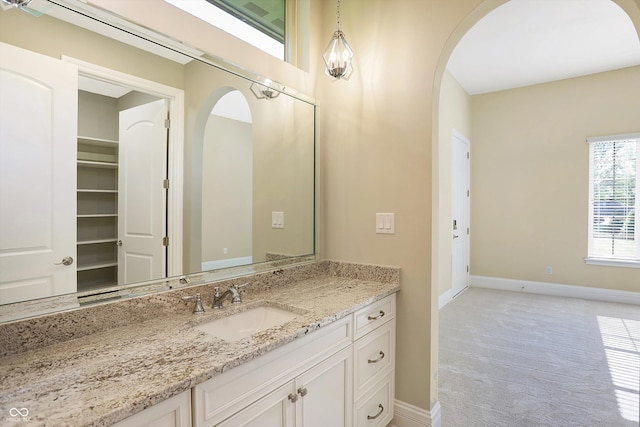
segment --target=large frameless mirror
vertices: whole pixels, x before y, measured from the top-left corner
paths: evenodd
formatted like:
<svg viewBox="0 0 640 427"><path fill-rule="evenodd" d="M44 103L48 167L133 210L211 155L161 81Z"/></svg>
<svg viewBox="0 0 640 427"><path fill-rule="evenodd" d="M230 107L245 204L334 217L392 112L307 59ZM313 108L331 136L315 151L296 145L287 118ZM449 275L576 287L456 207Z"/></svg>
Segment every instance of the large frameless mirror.
<svg viewBox="0 0 640 427"><path fill-rule="evenodd" d="M313 260L314 242L315 106L313 100L228 64L223 67L208 55L145 29L147 41L135 35L129 22L126 33L113 24L69 8L67 3L33 0L26 11L13 7L0 11L0 197L0 320L8 320L111 298L120 298L214 278L245 274L287 263Z"/></svg>

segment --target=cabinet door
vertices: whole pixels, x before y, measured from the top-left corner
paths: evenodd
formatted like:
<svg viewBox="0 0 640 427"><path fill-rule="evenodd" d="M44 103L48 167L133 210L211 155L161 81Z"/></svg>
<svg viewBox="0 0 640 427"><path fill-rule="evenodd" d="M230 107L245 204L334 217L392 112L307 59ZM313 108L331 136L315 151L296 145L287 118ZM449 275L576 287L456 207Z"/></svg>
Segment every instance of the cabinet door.
<svg viewBox="0 0 640 427"><path fill-rule="evenodd" d="M244 409L216 426L221 427L294 427L295 423L295 402L298 398L295 387L295 381L290 381Z"/></svg>
<svg viewBox="0 0 640 427"><path fill-rule="evenodd" d="M343 350L296 378L296 391L299 397L296 411L297 427L348 427L352 425L352 347Z"/></svg>

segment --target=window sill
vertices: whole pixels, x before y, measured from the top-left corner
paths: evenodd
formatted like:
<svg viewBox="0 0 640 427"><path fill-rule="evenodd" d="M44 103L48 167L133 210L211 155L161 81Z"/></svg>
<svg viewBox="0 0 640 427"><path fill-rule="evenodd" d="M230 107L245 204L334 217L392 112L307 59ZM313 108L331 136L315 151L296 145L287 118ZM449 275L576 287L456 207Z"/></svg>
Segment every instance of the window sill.
<svg viewBox="0 0 640 427"><path fill-rule="evenodd" d="M640 261L628 260L611 259L599 258L585 258L585 263L589 265L609 266L614 267L640 268Z"/></svg>

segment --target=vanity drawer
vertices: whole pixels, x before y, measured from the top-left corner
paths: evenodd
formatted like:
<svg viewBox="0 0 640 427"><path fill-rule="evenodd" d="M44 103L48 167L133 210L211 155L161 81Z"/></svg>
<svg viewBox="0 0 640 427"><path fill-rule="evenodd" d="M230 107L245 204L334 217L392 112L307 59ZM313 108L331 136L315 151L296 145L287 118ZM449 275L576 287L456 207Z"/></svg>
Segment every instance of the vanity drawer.
<svg viewBox="0 0 640 427"><path fill-rule="evenodd" d="M354 427L386 427L393 418L394 390L394 378L393 371L389 373L366 394L360 399L356 401L356 406L354 412Z"/></svg>
<svg viewBox="0 0 640 427"><path fill-rule="evenodd" d="M355 313L355 327L354 338L358 339L379 326L395 317L395 293L360 310Z"/></svg>
<svg viewBox="0 0 640 427"><path fill-rule="evenodd" d="M369 334L354 343L354 396L356 400L361 396L377 382L394 368L395 364L395 319L384 324Z"/></svg>

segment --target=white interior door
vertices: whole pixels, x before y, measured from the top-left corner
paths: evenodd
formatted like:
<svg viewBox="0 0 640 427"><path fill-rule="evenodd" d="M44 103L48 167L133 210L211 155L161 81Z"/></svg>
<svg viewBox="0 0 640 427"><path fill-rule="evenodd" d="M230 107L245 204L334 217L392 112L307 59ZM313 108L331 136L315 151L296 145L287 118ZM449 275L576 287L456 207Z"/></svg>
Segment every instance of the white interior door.
<svg viewBox="0 0 640 427"><path fill-rule="evenodd" d="M453 242L452 247L452 296L456 295L468 287L469 269L469 202L470 174L469 141L462 136L454 132L453 138L452 191L453 212L452 235Z"/></svg>
<svg viewBox="0 0 640 427"><path fill-rule="evenodd" d="M0 202L2 206L0 210L0 304L15 302L76 292L76 182L77 90L78 72L76 66L0 42ZM65 256L74 261L68 265L61 263Z"/></svg>
<svg viewBox="0 0 640 427"><path fill-rule="evenodd" d="M124 284L150 280L164 277L166 261L163 239L165 235L166 213L166 192L162 184L166 176L167 148L167 130L164 125L167 112L166 101L162 99L120 112L118 191L118 238L122 243L119 248L118 261L118 284Z"/></svg>

